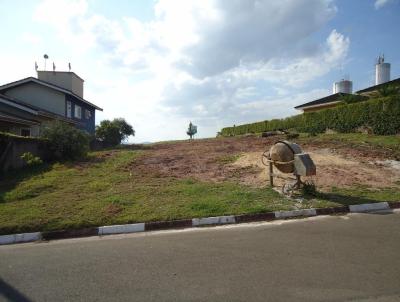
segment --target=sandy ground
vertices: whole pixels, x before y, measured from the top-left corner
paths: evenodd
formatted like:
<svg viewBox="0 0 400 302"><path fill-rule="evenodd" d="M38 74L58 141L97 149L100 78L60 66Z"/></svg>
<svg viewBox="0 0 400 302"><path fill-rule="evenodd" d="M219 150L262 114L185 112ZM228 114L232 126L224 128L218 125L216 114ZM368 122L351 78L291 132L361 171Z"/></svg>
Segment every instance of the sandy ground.
<svg viewBox="0 0 400 302"><path fill-rule="evenodd" d="M257 187L268 185L267 167L262 164L261 159L262 153L270 148L279 137L266 138L248 137L232 138L201 140L166 143L154 144L146 155L131 163L127 168L140 173L138 175L157 177L192 178L205 181L213 181L217 182L230 180ZM347 187L358 184L376 187L387 187L395 185L400 179L400 162L388 159L378 151L369 149L365 150L343 146L319 146L312 142L302 146L304 151L309 153L317 167L317 175L312 178L321 190L333 187ZM282 181L276 179L276 184L281 185Z"/></svg>
<svg viewBox="0 0 400 302"><path fill-rule="evenodd" d="M375 187L386 187L394 185L400 178L400 169L396 168L395 161L376 161L367 158L359 159L347 156L326 148L318 149L308 152L313 160L317 168L317 175L309 178L315 182L318 188L323 189L327 189L335 186L340 187L349 187L356 184L360 184ZM239 167L247 167L252 166L257 168L260 171L252 177L249 175L243 179L244 183L256 186L261 186L269 181L268 168L260 162L260 152L249 152L244 154L232 165ZM281 186L285 179L276 178L274 181L277 186ZM283 177L289 176L281 173L275 168L273 172ZM302 179L307 181L307 177Z"/></svg>

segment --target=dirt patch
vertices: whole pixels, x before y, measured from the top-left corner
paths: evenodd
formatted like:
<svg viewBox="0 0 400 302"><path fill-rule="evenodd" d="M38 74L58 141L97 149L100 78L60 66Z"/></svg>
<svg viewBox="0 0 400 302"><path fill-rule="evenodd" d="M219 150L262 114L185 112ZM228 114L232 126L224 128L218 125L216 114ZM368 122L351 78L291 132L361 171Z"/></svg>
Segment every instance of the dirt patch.
<svg viewBox="0 0 400 302"><path fill-rule="evenodd" d="M346 152L342 153L325 148L323 149L318 149L308 152L313 160L317 167L317 175L310 178L316 183L318 189L325 190L334 187L350 187L356 185L363 185L375 187L387 187L395 185L400 178L400 169L396 168L399 162L388 161L380 162L367 157L355 158L349 156ZM243 168L250 166L255 166L261 170L255 177L249 177L243 180L247 184L255 186L261 186L269 181L268 174L268 168L260 162L260 152L250 152L245 154L232 165ZM276 186L281 186L285 180L276 177L275 182ZM274 169L274 173L287 177L287 176Z"/></svg>
<svg viewBox="0 0 400 302"><path fill-rule="evenodd" d="M141 157L132 162L125 168L139 177L157 177L192 178L204 181L212 181L219 182L229 180L252 186L261 187L268 184L267 168L261 162L262 151L269 150L272 144L283 137L276 136L266 138L252 137L232 138L210 139L156 144ZM319 189L327 189L335 186L344 187L359 184L377 187L387 187L396 183L400 178L400 170L395 168L396 163L382 162L382 152L368 149L364 150L351 147L334 145L326 147L316 144L308 143L303 146L305 151L309 152L317 167L317 175L314 179ZM233 163L222 159L228 159L238 155L237 160ZM281 183L278 179L277 186Z"/></svg>
<svg viewBox="0 0 400 302"><path fill-rule="evenodd" d="M114 204L110 204L106 206L103 211L106 216L114 216L120 213L124 209L118 205Z"/></svg>

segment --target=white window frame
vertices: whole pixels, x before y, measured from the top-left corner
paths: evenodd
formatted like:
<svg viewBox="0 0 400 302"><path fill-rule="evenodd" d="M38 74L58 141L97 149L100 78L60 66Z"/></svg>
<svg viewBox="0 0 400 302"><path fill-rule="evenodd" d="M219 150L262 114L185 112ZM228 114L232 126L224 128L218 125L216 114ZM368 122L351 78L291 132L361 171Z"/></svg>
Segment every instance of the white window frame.
<svg viewBox="0 0 400 302"><path fill-rule="evenodd" d="M66 106L66 112L67 110L66 114L67 118L71 118L72 116L72 103L71 101L67 101Z"/></svg>
<svg viewBox="0 0 400 302"><path fill-rule="evenodd" d="M90 119L91 115L91 111L87 109L85 109L85 117L86 119Z"/></svg>
<svg viewBox="0 0 400 302"><path fill-rule="evenodd" d="M74 112L74 117L80 119L82 118L82 110L81 106L75 105Z"/></svg>

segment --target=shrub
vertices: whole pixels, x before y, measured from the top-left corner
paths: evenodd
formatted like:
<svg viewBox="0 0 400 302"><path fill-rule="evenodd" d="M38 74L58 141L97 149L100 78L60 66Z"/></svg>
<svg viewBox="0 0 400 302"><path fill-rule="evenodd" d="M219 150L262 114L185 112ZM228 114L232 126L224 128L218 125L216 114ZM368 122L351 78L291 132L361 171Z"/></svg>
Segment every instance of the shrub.
<svg viewBox="0 0 400 302"><path fill-rule="evenodd" d="M306 197L309 196L309 197L313 197L317 196L317 192L315 184L313 181L307 181L302 184L301 189L302 195Z"/></svg>
<svg viewBox="0 0 400 302"><path fill-rule="evenodd" d="M252 131L259 133L265 131L274 131L280 129L292 129L298 132L307 132L312 134L323 133L329 128L334 131L345 133L355 132L358 127L366 127L371 128L374 134L383 135L388 135L400 133L400 95L395 95L388 97L383 97L367 100L369 101L345 103L337 107L314 112L306 113L282 119L277 119L232 127L227 127L220 130L223 136L243 135Z"/></svg>
<svg viewBox="0 0 400 302"><path fill-rule="evenodd" d="M398 95L400 94L400 85L390 84L388 85L383 85L379 90L379 94L383 97Z"/></svg>
<svg viewBox="0 0 400 302"><path fill-rule="evenodd" d="M40 157L35 156L31 153L30 152L26 152L21 155L21 159L25 161L28 166L34 166L42 164L43 162L40 158Z"/></svg>
<svg viewBox="0 0 400 302"><path fill-rule="evenodd" d="M357 103L362 101L366 101L368 98L368 97L360 95L350 94L349 95L345 94L346 95L340 95L342 96L338 99L344 103L342 104L348 104Z"/></svg>
<svg viewBox="0 0 400 302"><path fill-rule="evenodd" d="M101 121L100 125L96 127L96 139L101 141L110 146L114 146L119 144L130 136L134 136L135 132L132 126L126 122L124 118L118 118L111 121L109 120L105 120Z"/></svg>
<svg viewBox="0 0 400 302"><path fill-rule="evenodd" d="M89 149L89 136L87 133L61 121L52 121L54 122L47 123L43 126L41 132L41 136L49 141L49 150L53 159L59 160L76 159L81 158L86 156Z"/></svg>

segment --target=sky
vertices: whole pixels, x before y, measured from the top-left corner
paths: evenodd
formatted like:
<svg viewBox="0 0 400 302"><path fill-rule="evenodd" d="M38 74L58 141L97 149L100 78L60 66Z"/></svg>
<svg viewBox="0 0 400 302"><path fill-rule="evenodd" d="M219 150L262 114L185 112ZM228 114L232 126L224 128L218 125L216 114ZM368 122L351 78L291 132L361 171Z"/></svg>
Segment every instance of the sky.
<svg viewBox="0 0 400 302"><path fill-rule="evenodd" d="M223 127L299 114L293 107L332 93L332 83L343 78L352 79L354 91L374 85L374 64L378 55L384 54L387 62L391 63L391 79L400 77L400 0L148 0L0 0L0 30L2 38L0 50L0 85L30 76L35 76L35 61L42 70L44 66L43 54L48 54L48 70L54 61L57 71L67 71L69 61L73 71L85 80L84 98L105 110L96 114L96 125L102 120L123 117L135 128L136 134L129 142L148 142L187 138L186 131L190 120L198 127L198 137L213 137Z"/></svg>

